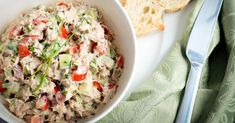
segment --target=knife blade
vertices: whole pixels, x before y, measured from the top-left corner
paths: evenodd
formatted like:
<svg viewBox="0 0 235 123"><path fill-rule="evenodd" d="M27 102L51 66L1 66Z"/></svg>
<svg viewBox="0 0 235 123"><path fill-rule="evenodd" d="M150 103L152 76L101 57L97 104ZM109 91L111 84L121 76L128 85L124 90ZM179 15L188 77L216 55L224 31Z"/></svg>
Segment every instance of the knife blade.
<svg viewBox="0 0 235 123"><path fill-rule="evenodd" d="M216 22L223 2L223 0L204 0L204 2L196 19L187 44L186 53L189 60L191 64L191 67L186 86L183 99L180 107L177 114L176 123L190 123L191 118L197 92L200 78L202 70L203 65L207 57L207 55L210 44L212 38L212 34L215 27Z"/></svg>

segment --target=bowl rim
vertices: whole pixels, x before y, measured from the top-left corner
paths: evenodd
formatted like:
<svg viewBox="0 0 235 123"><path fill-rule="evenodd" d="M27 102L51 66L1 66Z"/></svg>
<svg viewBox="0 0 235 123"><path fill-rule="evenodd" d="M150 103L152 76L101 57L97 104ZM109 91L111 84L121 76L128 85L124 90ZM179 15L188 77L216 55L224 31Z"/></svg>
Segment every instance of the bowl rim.
<svg viewBox="0 0 235 123"><path fill-rule="evenodd" d="M113 0L113 2L116 10L117 8L118 10L118 12L125 16L123 16L123 21L126 21L130 30L131 36L133 40L132 39L133 49L133 55L132 53L133 58L133 62L131 68L130 66L130 71L129 76L126 82L127 83L126 85L120 94L116 97L116 101L115 99L112 104L111 104L104 110L99 113L99 115L95 115L93 118L89 119L89 117L85 120L88 120L85 122L92 122L90 123L96 122L103 118L115 108L121 101L127 93L131 85L133 79L133 75L135 70L136 62L136 36L134 28L129 17L127 13L124 9L121 4L118 0ZM19 121L22 122L22 120L21 119L17 117L13 114L2 104L4 110L6 109L10 114L11 115ZM8 120L8 119L1 116L0 117L2 119L8 122L12 120ZM67 1L71 2L69 0ZM2 96L1 94L0 96Z"/></svg>
<svg viewBox="0 0 235 123"><path fill-rule="evenodd" d="M129 17L127 13L124 9L121 4L118 0L113 0L115 4L117 7L114 9L119 9L122 14L124 15L125 19L127 22L130 28L132 37L133 37L133 47L134 51L133 56L133 64L131 70L132 71L128 74L130 75L127 81L127 84L124 89L114 102L115 103L113 103L105 110L100 113L100 115L96 116L92 119L87 122L91 122L90 123L96 122L103 118L109 113L118 105L127 93L130 88L132 82L135 69L136 65L136 36L134 28L130 18Z"/></svg>

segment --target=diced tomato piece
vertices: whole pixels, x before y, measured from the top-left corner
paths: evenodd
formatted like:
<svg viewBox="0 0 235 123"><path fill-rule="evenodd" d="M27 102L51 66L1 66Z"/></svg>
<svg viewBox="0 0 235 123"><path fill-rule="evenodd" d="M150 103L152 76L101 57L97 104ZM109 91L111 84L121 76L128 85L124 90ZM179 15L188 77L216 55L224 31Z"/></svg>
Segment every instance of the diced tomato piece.
<svg viewBox="0 0 235 123"><path fill-rule="evenodd" d="M81 81L85 79L87 74L88 68L85 66L78 66L77 70L73 72L72 79L74 81Z"/></svg>
<svg viewBox="0 0 235 123"><path fill-rule="evenodd" d="M42 96L41 98L37 100L36 105L36 107L42 110L46 110L49 109L50 104L49 100L46 96Z"/></svg>
<svg viewBox="0 0 235 123"><path fill-rule="evenodd" d="M69 53L72 54L78 53L80 50L80 45L79 45L69 48Z"/></svg>
<svg viewBox="0 0 235 123"><path fill-rule="evenodd" d="M117 84L113 83L109 83L108 88L109 89L113 89L113 87L117 88L119 86Z"/></svg>
<svg viewBox="0 0 235 123"><path fill-rule="evenodd" d="M86 73L82 74L79 74L75 71L74 70L72 77L73 81L81 81L85 79L86 77Z"/></svg>
<svg viewBox="0 0 235 123"><path fill-rule="evenodd" d="M6 89L2 87L3 81L0 80L0 92L5 92L6 90Z"/></svg>
<svg viewBox="0 0 235 123"><path fill-rule="evenodd" d="M103 92L103 88L102 87L98 81L93 81L93 85L98 91Z"/></svg>
<svg viewBox="0 0 235 123"><path fill-rule="evenodd" d="M43 123L43 119L41 117L37 116L33 116L32 118L31 116L31 123Z"/></svg>
<svg viewBox="0 0 235 123"><path fill-rule="evenodd" d="M64 26L61 26L60 29L60 37L66 39L67 39L68 35L68 32Z"/></svg>
<svg viewBox="0 0 235 123"><path fill-rule="evenodd" d="M19 43L18 48L18 55L21 57L25 57L30 55L30 51L27 46L26 47L23 43Z"/></svg>
<svg viewBox="0 0 235 123"><path fill-rule="evenodd" d="M36 40L40 37L37 35L27 35L29 36L25 36L22 40L21 39L22 43L27 43L29 39Z"/></svg>
<svg viewBox="0 0 235 123"><path fill-rule="evenodd" d="M123 68L124 68L124 59L122 55L121 55L117 57L116 60L118 67Z"/></svg>
<svg viewBox="0 0 235 123"><path fill-rule="evenodd" d="M59 90L59 89L56 85L54 88L54 93L56 94Z"/></svg>

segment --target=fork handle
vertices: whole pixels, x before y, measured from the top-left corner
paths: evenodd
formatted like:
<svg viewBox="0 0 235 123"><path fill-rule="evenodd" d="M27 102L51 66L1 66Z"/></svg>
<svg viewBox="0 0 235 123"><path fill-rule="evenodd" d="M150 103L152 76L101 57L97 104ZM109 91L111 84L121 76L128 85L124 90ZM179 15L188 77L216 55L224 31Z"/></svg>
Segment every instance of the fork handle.
<svg viewBox="0 0 235 123"><path fill-rule="evenodd" d="M202 70L202 66L201 64L193 63L192 62L190 72L188 78L187 83L184 94L184 98L183 99L179 110L177 115L176 122L177 123L190 123L191 118L196 96L198 88L200 77Z"/></svg>

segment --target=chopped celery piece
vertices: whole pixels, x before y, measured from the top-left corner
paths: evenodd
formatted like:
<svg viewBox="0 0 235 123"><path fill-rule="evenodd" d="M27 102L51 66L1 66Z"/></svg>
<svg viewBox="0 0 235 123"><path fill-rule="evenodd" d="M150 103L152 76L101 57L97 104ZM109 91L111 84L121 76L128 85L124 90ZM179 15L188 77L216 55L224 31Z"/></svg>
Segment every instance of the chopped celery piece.
<svg viewBox="0 0 235 123"><path fill-rule="evenodd" d="M87 12L87 14L91 16L93 19L98 20L98 13L97 9L93 8L89 8Z"/></svg>
<svg viewBox="0 0 235 123"><path fill-rule="evenodd" d="M79 91L84 94L88 94L90 88L88 84L89 83L84 83L82 84L78 87L78 89Z"/></svg>
<svg viewBox="0 0 235 123"><path fill-rule="evenodd" d="M7 90L7 92L14 94L18 92L20 87L19 83L15 82L8 82L10 83L5 83L2 85L4 89L5 87Z"/></svg>
<svg viewBox="0 0 235 123"><path fill-rule="evenodd" d="M66 69L70 68L71 60L71 56L68 54L63 54L59 55L60 69Z"/></svg>
<svg viewBox="0 0 235 123"><path fill-rule="evenodd" d="M90 65L89 65L91 69L92 73L92 74L96 74L98 71L98 67L96 61L97 60L92 60L94 61L90 62Z"/></svg>
<svg viewBox="0 0 235 123"><path fill-rule="evenodd" d="M84 106L85 109L88 110L92 110L93 109L92 104L88 103L85 103Z"/></svg>
<svg viewBox="0 0 235 123"><path fill-rule="evenodd" d="M102 55L104 56L100 56L97 60L98 65L106 65L104 66L108 67L108 69L112 69L114 65L114 60L109 57Z"/></svg>
<svg viewBox="0 0 235 123"><path fill-rule="evenodd" d="M57 18L54 16L52 16L49 18L49 22L51 22L55 24L57 24Z"/></svg>
<svg viewBox="0 0 235 123"><path fill-rule="evenodd" d="M16 54L18 51L17 46L17 42L11 42L9 43L8 43L7 47L10 51L11 50Z"/></svg>
<svg viewBox="0 0 235 123"><path fill-rule="evenodd" d="M6 76L7 77L11 77L12 75L12 69L8 67L4 70L5 77Z"/></svg>

